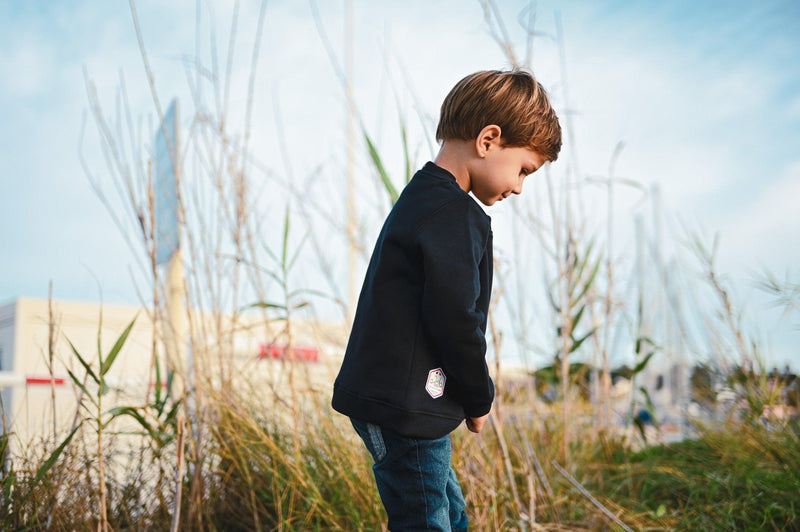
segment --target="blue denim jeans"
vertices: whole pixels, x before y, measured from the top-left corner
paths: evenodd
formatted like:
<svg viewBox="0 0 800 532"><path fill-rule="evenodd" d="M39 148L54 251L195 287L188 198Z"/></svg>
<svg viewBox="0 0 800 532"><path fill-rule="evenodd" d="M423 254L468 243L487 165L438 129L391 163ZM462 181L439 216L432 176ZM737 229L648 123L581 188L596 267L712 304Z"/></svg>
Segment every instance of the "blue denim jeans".
<svg viewBox="0 0 800 532"><path fill-rule="evenodd" d="M352 424L374 459L373 471L379 493L388 517L388 527L390 531L465 531L468 527L468 518L465 511L466 505L455 472L451 466L451 444L449 436L431 440L407 438L376 425L351 419Z"/></svg>

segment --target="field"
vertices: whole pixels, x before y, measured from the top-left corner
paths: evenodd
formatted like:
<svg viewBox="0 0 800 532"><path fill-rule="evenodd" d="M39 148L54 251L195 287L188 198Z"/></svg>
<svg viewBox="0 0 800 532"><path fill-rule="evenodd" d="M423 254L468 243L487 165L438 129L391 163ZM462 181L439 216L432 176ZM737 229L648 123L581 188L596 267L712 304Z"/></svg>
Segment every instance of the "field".
<svg viewBox="0 0 800 532"><path fill-rule="evenodd" d="M302 401L302 415L293 416L294 423L281 422L252 395L244 397L211 391L206 398L203 442L184 439L187 467L178 475L175 426L166 426L163 434L143 435L134 460L125 460L110 435L103 451L106 465L120 460L127 466L106 468L106 492L101 494L95 460L90 456L97 433L86 423L55 460L47 461L46 445L33 445L3 480L2 529L63 530L95 529L100 523L101 498L106 500L110 530L167 530L173 521L179 479L181 491L180 529L215 530L385 530L385 517L371 477L371 460L346 419L328 409L325 395ZM633 530L800 530L800 434L797 422L767 429L757 421L730 421L714 428L698 427L696 438L665 445L642 446L637 432L599 433L586 405L574 404L574 420L568 428L572 438L567 457L561 454L563 434L559 405L545 405L533 397L503 401L483 435L475 436L461 427L453 434L454 464L464 488L474 530L623 530L605 511Z"/></svg>
<svg viewBox="0 0 800 532"><path fill-rule="evenodd" d="M238 4L234 11L229 48L184 62L193 100L184 101L174 136L162 146L174 178L174 229L181 246L167 263L160 261L154 136L167 139L166 98L159 99L135 9L131 12L159 126L146 131L133 117L122 75L113 111L105 108L89 75L85 86L105 168L86 168L87 176L135 256L143 313L153 332L149 382L166 382L128 404L110 403L107 376L117 357L124 357L128 331L119 331L115 346L95 359L68 347L60 352L80 401L73 425L30 442L18 441L3 416L0 528L6 530L121 530L308 531L385 529L385 516L372 478L370 458L346 419L330 410L330 387L304 381L304 362L293 357L303 325L324 318L347 324L381 220L418 165L431 124L422 111L413 119L400 104L390 141L381 141L365 120L315 10L315 22L347 99L347 160L321 163L311 176L294 176L278 115L275 120L278 142L266 147L252 145L254 82L266 1L261 3L255 37L243 57L248 67L234 73L219 67L226 53L234 58ZM728 278L717 271L718 242L684 226L682 234L665 236L658 190L613 173L624 144L621 140L610 155L607 176L579 175L579 154L570 141L573 111L563 69L551 95L562 122L566 149L563 159L542 169L510 212L499 234L513 235L513 245L497 245L487 356L499 396L486 429L477 437L462 427L453 433L454 466L461 479L473 530L800 530L800 420L773 412L798 407L798 378L765 367L767 349L749 329ZM253 382L232 363L237 330L255 317L269 345L281 349L282 382ZM673 404L689 437L669 444L647 375L657 365L697 370ZM520 39L509 35L494 1L483 2L487 26L511 67L530 68L534 30L523 25ZM778 282L766 272L758 283L795 320L800 290L792 281ZM544 60L564 66L561 23L542 49ZM229 119L228 90L238 95L243 121ZM731 407L723 415L691 416L691 406L716 412L724 396ZM622 378L629 386L621 407L614 404L614 386ZM402 73L393 73L396 93L410 92ZM510 359L526 366L513 374L506 366ZM519 18L532 20L535 2ZM51 330L52 347L60 331Z"/></svg>

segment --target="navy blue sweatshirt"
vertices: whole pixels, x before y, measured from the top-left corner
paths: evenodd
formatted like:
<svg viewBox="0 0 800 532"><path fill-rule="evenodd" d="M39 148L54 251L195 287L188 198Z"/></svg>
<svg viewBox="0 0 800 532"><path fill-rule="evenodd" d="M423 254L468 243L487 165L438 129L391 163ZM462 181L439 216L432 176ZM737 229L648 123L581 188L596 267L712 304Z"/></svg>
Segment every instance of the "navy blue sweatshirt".
<svg viewBox="0 0 800 532"><path fill-rule="evenodd" d="M494 388L485 359L486 349L485 334L493 273L491 220L471 197L461 189L451 173L429 162L408 183L386 219L375 246L364 281L343 363L334 385L332 405L335 410L361 421L373 423L408 437L421 438L438 438L454 430L466 416L479 417L489 413L494 396Z"/></svg>

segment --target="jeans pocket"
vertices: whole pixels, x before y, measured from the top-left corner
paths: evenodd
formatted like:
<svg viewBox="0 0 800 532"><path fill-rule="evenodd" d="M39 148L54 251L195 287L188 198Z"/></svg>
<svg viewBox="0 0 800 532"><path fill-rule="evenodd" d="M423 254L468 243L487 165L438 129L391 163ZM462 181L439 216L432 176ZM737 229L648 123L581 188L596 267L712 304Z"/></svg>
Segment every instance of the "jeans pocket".
<svg viewBox="0 0 800 532"><path fill-rule="evenodd" d="M366 423L367 430L372 447L376 464L384 459L387 453L384 438L380 427L371 423Z"/></svg>
<svg viewBox="0 0 800 532"><path fill-rule="evenodd" d="M383 435L382 429L378 426L374 424L359 421L351 418L351 423L372 456L376 465L386 458L387 452L386 444Z"/></svg>

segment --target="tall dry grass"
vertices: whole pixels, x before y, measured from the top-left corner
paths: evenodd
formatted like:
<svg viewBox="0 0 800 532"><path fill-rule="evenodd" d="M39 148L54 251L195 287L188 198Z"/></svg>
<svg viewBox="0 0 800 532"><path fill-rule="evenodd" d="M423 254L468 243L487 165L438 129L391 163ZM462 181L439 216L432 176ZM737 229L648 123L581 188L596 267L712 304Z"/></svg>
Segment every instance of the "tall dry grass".
<svg viewBox="0 0 800 532"><path fill-rule="evenodd" d="M192 117L174 157L179 168L179 220L187 269L183 294L192 367L170 359L166 275L155 263L154 190L146 146L131 115L123 76L113 120L108 118L87 75L88 98L109 165L103 177L86 163L86 171L136 255L145 318L154 324L151 371L156 380L186 383L163 394L157 386L137 403L106 412L98 404L94 422L27 447L3 473L3 529L68 530L94 528L145 530L384 530L385 518L370 472L371 460L347 421L329 410L329 392L310 380L303 364L289 355L266 381L253 381L233 359L236 332L253 324L243 316L258 313L257 327L265 341L294 346L298 316L309 318L316 297L334 299L347 317L347 296L336 292L337 278L306 206L310 203L364 257L368 235L353 235L326 197L307 182L305 203L291 202L302 187L289 168L275 182L285 193L272 209L284 213L282 223L266 226L256 210L254 174L274 176L253 154L250 138L252 99L265 6L262 2L256 22L242 129L231 129L230 72L241 24L238 2L233 11L226 57L196 57L185 65L194 96L186 116ZM542 214L518 206L514 223L541 250L549 307L530 307L511 268L523 268L526 259L514 248L509 264L499 264L490 338L499 393L494 416L481 437L459 429L453 434L453 454L476 530L757 529L797 529L798 441L796 423L764 428L757 414L723 426L696 427L696 440L670 446L645 447L630 422L620 427L612 424L611 381L612 330L629 325L637 369L643 370L657 346L668 349L669 338L653 338L655 314L646 303L647 287L641 282L636 296L626 298L615 289L619 265L613 251L614 193L618 186L640 186L614 176L615 151L607 176L602 177L608 207L605 225L586 217L583 205L587 182L580 173L577 151L571 150L563 177L545 169ZM488 28L513 66L532 65L536 15L532 4L520 15L525 53L520 55L496 2L483 2ZM514 376L504 374L504 328L524 355L547 353L558 392L546 402L537 391L541 381L532 372ZM373 179L390 200L398 193L380 151L362 121L363 156L374 168ZM721 299L726 330L718 333L741 347L742 328L709 259L708 280ZM561 25L553 40L564 80L554 97L563 112L569 140L574 141ZM302 262L317 262L330 289L326 295L302 282L294 270ZM598 403L587 400L576 360L588 360ZM163 113L141 32L136 32L160 123ZM410 175L412 147L403 118L400 124L406 181ZM537 313L546 339L531 339L527 317ZM754 397L767 390L767 382L750 379ZM98 395L103 385L89 381L86 396ZM494 320L499 308L505 308L512 323ZM124 420L137 426L133 439L115 433L131 430ZM607 229L605 242L591 229L598 225ZM108 181L116 183L117 199L108 196ZM138 29L135 5L131 1L132 20ZM0 447L3 452L9 436L4 431Z"/></svg>
<svg viewBox="0 0 800 532"><path fill-rule="evenodd" d="M597 432L591 403L573 403L571 465L559 461L562 434L560 404L544 404L522 380L509 380L502 417L493 417L484 434L477 438L462 427L453 434L454 466L459 472L475 530L617 530L607 511L631 530L746 530L766 527L781 530L797 530L799 515L795 499L800 480L800 429L796 423L779 432L756 423L731 422L724 427L699 427L698 438L677 444L633 449L638 436L632 431L612 435ZM205 451L204 498L196 530L385 530L385 518L370 472L371 459L346 419L329 411L327 394L314 394L302 399L298 425L278 415L251 390L236 393L216 388L208 390L210 429ZM22 459L3 516L4 529L30 528L58 530L94 528L101 523L97 510L100 494L90 431L82 431L43 478L35 483L33 472L45 458L33 445ZM173 515L176 486L158 482L155 464L159 459L144 440L133 460L123 460L119 446L107 445L107 461L128 464L125 468L110 467L107 474L108 522L110 529L169 529ZM173 441L160 459L169 476L177 470ZM187 494L195 480L190 471L181 480ZM183 499L182 513L189 516L191 500ZM25 501L21 500L28 487L34 490Z"/></svg>

